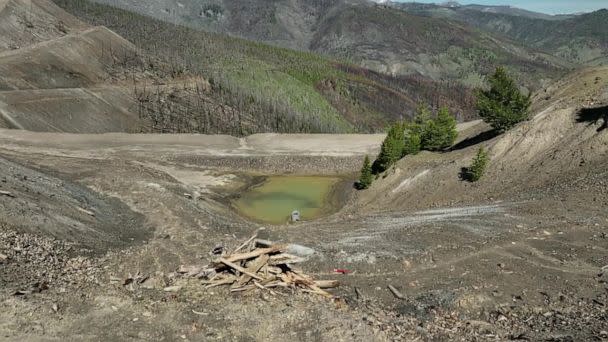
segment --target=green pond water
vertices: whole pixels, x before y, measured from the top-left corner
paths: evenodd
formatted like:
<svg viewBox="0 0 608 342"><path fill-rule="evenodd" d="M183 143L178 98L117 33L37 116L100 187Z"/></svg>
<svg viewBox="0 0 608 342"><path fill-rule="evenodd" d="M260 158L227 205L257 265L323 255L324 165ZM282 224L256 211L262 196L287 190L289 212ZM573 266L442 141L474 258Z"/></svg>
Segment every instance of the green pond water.
<svg viewBox="0 0 608 342"><path fill-rule="evenodd" d="M331 198L332 188L341 180L338 178L322 177L278 176L276 177L268 177L264 183L249 190L241 195L234 203L235 208L246 216L257 221L274 224L282 224L288 222L293 209L300 211L302 220L310 220L332 212Z"/></svg>

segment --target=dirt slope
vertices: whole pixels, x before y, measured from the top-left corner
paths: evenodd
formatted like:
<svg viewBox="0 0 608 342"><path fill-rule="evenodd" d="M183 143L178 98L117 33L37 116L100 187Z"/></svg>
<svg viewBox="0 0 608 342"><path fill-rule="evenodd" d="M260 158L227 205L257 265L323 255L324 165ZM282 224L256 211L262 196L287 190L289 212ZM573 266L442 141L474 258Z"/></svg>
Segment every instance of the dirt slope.
<svg viewBox="0 0 608 342"><path fill-rule="evenodd" d="M0 90L21 90L89 87L110 80L112 72L119 67L127 64L136 58L136 50L134 46L106 28L102 27L96 27L17 50L0 53Z"/></svg>
<svg viewBox="0 0 608 342"><path fill-rule="evenodd" d="M105 198L86 188L53 176L47 175L12 162L0 157L1 183L1 190L5 192L0 209L1 222L21 231L78 243L98 252L105 252L109 247L126 246L135 242L140 242L150 236L151 232L143 228L142 218L120 202L110 198Z"/></svg>
<svg viewBox="0 0 608 342"><path fill-rule="evenodd" d="M86 25L64 11L51 2L44 0L0 0L0 52L7 50L12 50L60 37L72 32L84 29Z"/></svg>
<svg viewBox="0 0 608 342"><path fill-rule="evenodd" d="M491 161L486 177L474 185L459 179L461 169L468 166L479 146L474 145L443 154L425 153L412 157L407 157L374 185L374 189L360 196L360 207L369 210L408 208L423 208L428 206L452 204L456 202L472 202L490 198L509 197L535 189L542 189L559 181L569 182L579 177L578 172L593 170L594 166L599 171L604 169L608 153L608 136L604 129L607 118L605 113L608 102L608 67L599 67L578 71L536 95L533 108L534 114L532 119L521 124L511 131L482 143L490 150ZM482 132L488 126L480 126L472 134ZM445 192L438 193L433 190L440 186Z"/></svg>
<svg viewBox="0 0 608 342"><path fill-rule="evenodd" d="M38 131L78 132L97 133L120 131L136 132L141 130L141 121L137 114L137 107L130 88L116 85L135 73L133 67L140 66L142 62L135 47L121 37L104 27L89 27L47 0L8 0L0 2L0 127Z"/></svg>
<svg viewBox="0 0 608 342"><path fill-rule="evenodd" d="M317 251L302 269L320 279L340 279L341 287L333 290L342 300L334 302L304 294L282 296L260 291L240 297L226 288L203 289L199 279L185 279L175 274L181 265L205 264L216 257L208 253L219 245L231 249L260 226L238 216L230 207L231 197L261 173L355 173L364 154L376 155L382 136L294 135L261 134L240 139L231 136L43 133L19 130L0 129L0 337L9 340L233 340L356 341L421 340L599 340L608 338L606 281L608 265L608 186L606 108L608 101L608 69L594 67L574 74L535 96L535 117L506 134L483 142L491 151L492 162L485 178L473 185L458 179L459 169L468 165L478 146L463 144L452 153L425 153L405 159L368 191L344 190L353 199L343 211L319 221L286 226L267 226L261 237L277 241L305 244ZM111 115L128 107L128 102L111 87L56 89L32 89L0 91L0 126L27 125L47 130L60 123L59 131L94 130L119 120ZM79 105L77 98L103 97L92 110L94 117L70 115ZM77 80L90 86L110 73L105 61L95 73ZM473 122L463 127L462 138L473 138L488 127ZM395 285L405 296L403 300L395 298L386 286ZM44 99L46 111L39 111L28 101ZM348 275L335 274L336 267L350 270Z"/></svg>
<svg viewBox="0 0 608 342"><path fill-rule="evenodd" d="M124 88L116 87L106 87L102 88L79 88L12 91L0 92L0 114L13 128L44 132L80 132L101 133L114 131L137 132L140 125L139 117L133 111L135 104L132 98Z"/></svg>

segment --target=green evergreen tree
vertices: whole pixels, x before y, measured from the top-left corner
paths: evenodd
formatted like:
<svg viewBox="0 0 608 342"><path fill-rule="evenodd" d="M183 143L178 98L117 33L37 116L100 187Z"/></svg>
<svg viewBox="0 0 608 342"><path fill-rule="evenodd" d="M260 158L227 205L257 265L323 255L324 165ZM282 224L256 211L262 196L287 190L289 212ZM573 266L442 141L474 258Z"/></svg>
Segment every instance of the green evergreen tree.
<svg viewBox="0 0 608 342"><path fill-rule="evenodd" d="M455 118L451 115L446 107L442 107L439 111L436 120L429 120L421 136L421 144L423 149L433 151L443 150L453 145L457 137L456 122Z"/></svg>
<svg viewBox="0 0 608 342"><path fill-rule="evenodd" d="M404 126L400 123L396 123L391 126L388 132L387 136L383 142L380 153L374 163L373 172L377 174L385 171L389 168L402 157L405 142L404 133Z"/></svg>
<svg viewBox="0 0 608 342"><path fill-rule="evenodd" d="M432 118L431 119L432 114L430 110L426 104L420 104L417 108L416 116L414 118L414 122L416 125L423 126L427 124Z"/></svg>
<svg viewBox="0 0 608 342"><path fill-rule="evenodd" d="M357 186L360 189L366 189L370 187L373 181L372 166L370 161L369 156L366 155L361 171L360 177Z"/></svg>
<svg viewBox="0 0 608 342"><path fill-rule="evenodd" d="M432 120L431 116L431 112L428 108L428 106L424 104L420 104L417 109L417 112L412 123L408 127L411 132L417 135L422 138L425 134L425 132L428 128L428 126Z"/></svg>
<svg viewBox="0 0 608 342"><path fill-rule="evenodd" d="M419 153L421 149L421 139L419 134L409 131L405 139L404 149L403 150L402 156L411 155L415 155Z"/></svg>
<svg viewBox="0 0 608 342"><path fill-rule="evenodd" d="M452 146L458 137L457 124L456 118L450 113L448 107L442 107L439 111L436 121L438 125L442 128L442 137L443 139L441 148L444 149Z"/></svg>
<svg viewBox="0 0 608 342"><path fill-rule="evenodd" d="M482 145L479 149L476 155L473 160L472 164L468 170L468 179L473 182L478 181L484 174L486 169L489 162L489 157L486 151Z"/></svg>
<svg viewBox="0 0 608 342"><path fill-rule="evenodd" d="M504 132L510 129L518 123L527 120L529 115L529 110L531 103L530 96L524 96L517 87L514 80L509 77L506 70L502 67L498 67L493 75L489 78L490 90L479 90L477 93L477 109L480 117L499 132Z"/></svg>

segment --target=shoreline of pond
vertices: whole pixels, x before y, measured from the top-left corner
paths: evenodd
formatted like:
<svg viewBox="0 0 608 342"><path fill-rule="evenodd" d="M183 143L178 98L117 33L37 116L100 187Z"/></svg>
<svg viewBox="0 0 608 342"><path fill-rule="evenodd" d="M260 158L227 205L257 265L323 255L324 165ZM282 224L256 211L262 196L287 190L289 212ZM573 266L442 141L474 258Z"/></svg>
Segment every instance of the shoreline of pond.
<svg viewBox="0 0 608 342"><path fill-rule="evenodd" d="M269 184L274 179L281 179L296 178L303 179L307 178L316 179L336 179L329 187L327 191L320 200L319 213L312 218L308 219L304 217L302 221L307 222L325 218L339 212L346 205L354 190L354 175L282 175L278 176L272 175L249 175L246 179L246 185L239 188L239 190L227 198L229 208L242 218L255 223L278 226L290 224L289 219L291 212L285 213L285 223L279 223L261 219L248 214L241 208L236 203L245 195L259 188Z"/></svg>

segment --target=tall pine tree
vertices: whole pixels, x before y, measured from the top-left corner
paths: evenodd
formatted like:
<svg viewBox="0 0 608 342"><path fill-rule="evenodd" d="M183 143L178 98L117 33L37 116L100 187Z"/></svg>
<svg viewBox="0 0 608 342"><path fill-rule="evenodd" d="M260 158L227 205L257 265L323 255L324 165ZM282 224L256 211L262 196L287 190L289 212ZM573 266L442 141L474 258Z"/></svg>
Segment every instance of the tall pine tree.
<svg viewBox="0 0 608 342"><path fill-rule="evenodd" d="M398 122L392 125L388 132L387 136L383 142L380 153L374 163L374 173L380 173L385 171L401 158L403 153L405 140L403 124Z"/></svg>
<svg viewBox="0 0 608 342"><path fill-rule="evenodd" d="M509 77L506 70L502 67L498 67L495 73L489 78L490 90L479 90L477 93L477 109L480 117L499 132L504 132L510 129L518 123L527 120L529 115L529 109L531 104L530 95L524 96L517 87L514 80Z"/></svg>
<svg viewBox="0 0 608 342"><path fill-rule="evenodd" d="M360 177L357 186L360 189L366 189L370 187L373 181L372 167L370 161L369 156L366 155L361 171Z"/></svg>

